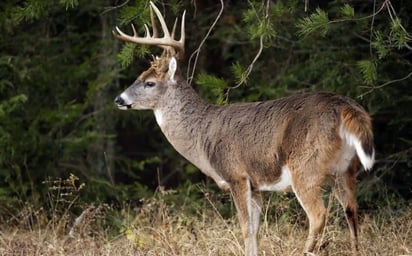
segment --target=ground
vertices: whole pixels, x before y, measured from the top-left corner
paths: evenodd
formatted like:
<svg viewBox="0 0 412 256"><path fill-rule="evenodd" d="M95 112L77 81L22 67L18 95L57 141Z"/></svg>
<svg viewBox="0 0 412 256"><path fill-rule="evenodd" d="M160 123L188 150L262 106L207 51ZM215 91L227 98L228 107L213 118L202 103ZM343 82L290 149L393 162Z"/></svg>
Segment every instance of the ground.
<svg viewBox="0 0 412 256"><path fill-rule="evenodd" d="M243 245L237 220L235 216L223 217L211 200L201 211L193 213L181 212L175 206L161 199L152 199L135 208L119 209L107 211L101 206L84 208L83 213L72 219L59 216L53 222L50 217L42 222L39 218L17 224L5 223L0 225L0 255L117 255L243 255ZM360 214L360 255L412 255L412 207L400 211L384 210ZM259 237L259 255L300 255L307 231L307 222L303 213L291 217L290 210L279 208L282 213L273 218L268 206L264 209ZM316 255L350 255L349 234L339 208L329 207L328 221ZM119 225L107 225L108 220Z"/></svg>

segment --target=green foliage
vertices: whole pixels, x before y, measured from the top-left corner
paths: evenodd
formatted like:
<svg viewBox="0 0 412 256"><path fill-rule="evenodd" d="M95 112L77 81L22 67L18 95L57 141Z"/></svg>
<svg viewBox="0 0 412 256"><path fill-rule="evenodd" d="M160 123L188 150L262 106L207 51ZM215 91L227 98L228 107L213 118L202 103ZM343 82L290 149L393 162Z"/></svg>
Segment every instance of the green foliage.
<svg viewBox="0 0 412 256"><path fill-rule="evenodd" d="M262 4L260 7L261 10L257 10L258 7L251 3L251 8L246 10L243 14L243 21L247 26L248 35L249 35L251 39L254 39L262 37L265 41L269 41L276 36L276 32L271 21L267 18L264 10Z"/></svg>
<svg viewBox="0 0 412 256"><path fill-rule="evenodd" d="M377 73L376 66L375 62L374 62L370 60L361 60L357 62L357 65L359 68L363 78L366 84L371 85L377 80Z"/></svg>
<svg viewBox="0 0 412 256"><path fill-rule="evenodd" d="M79 5L79 1L77 0L60 0L59 3L63 5L65 5L66 10L69 9L77 7Z"/></svg>
<svg viewBox="0 0 412 256"><path fill-rule="evenodd" d="M125 43L117 57L118 57L119 60L123 68L127 67L133 62L134 58L134 52L137 45L132 43Z"/></svg>
<svg viewBox="0 0 412 256"><path fill-rule="evenodd" d="M341 9L341 15L344 17L349 18L353 18L355 15L354 8L348 4L344 4L343 8L342 6Z"/></svg>
<svg viewBox="0 0 412 256"><path fill-rule="evenodd" d="M323 36L325 36L329 30L329 25L330 27L329 20L327 14L323 9L317 8L314 13L310 14L310 16L309 17L305 17L298 22L297 24L298 32L300 36L306 37L312 34L317 34Z"/></svg>
<svg viewBox="0 0 412 256"><path fill-rule="evenodd" d="M390 52L390 50L388 47L387 43L386 43L383 35L382 32L378 31L377 30L374 34L374 40L371 44L375 49L378 55L378 58L381 59L385 58Z"/></svg>
<svg viewBox="0 0 412 256"><path fill-rule="evenodd" d="M119 16L120 25L129 24L134 21L135 21L142 25L137 27L137 29L142 28L143 28L143 23L145 23L151 19L149 19L150 15L150 12L148 6L148 4L142 1L135 1L132 5L128 5L121 9Z"/></svg>
<svg viewBox="0 0 412 256"><path fill-rule="evenodd" d="M401 23L401 20L397 17L394 19L392 19L391 26L391 35L390 39L393 44L399 49L403 47L407 44L408 40L408 34L404 29Z"/></svg>
<svg viewBox="0 0 412 256"><path fill-rule="evenodd" d="M13 17L15 21L19 24L23 21L30 22L41 17L44 13L46 11L47 1L41 0L43 1L29 0L31 1L26 1L23 5L13 9Z"/></svg>
<svg viewBox="0 0 412 256"><path fill-rule="evenodd" d="M147 55L150 51L149 47L145 45L140 46L132 43L125 43L117 57L121 64L122 68L125 68L131 65L131 63L135 60L135 56L141 58Z"/></svg>
<svg viewBox="0 0 412 256"><path fill-rule="evenodd" d="M0 120L8 115L18 108L20 107L24 107L22 106L27 100L27 96L24 94L20 94L15 96L14 96L2 102L0 102Z"/></svg>
<svg viewBox="0 0 412 256"><path fill-rule="evenodd" d="M202 73L198 75L196 79L196 83L201 86L202 86L202 89L207 91L217 98L216 103L216 104L221 105L224 103L224 98L223 98L225 90L228 86L225 80L209 74L203 73Z"/></svg>
<svg viewBox="0 0 412 256"><path fill-rule="evenodd" d="M236 84L245 83L247 82L247 77L245 76L246 72L245 68L238 62L234 62L236 63L232 63L231 68L232 73L236 82Z"/></svg>

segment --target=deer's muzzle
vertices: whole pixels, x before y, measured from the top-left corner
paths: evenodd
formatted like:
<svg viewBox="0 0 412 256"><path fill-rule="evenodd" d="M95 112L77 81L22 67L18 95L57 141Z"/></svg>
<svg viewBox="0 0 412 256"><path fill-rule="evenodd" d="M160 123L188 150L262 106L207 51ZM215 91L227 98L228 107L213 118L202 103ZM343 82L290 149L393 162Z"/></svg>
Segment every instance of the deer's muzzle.
<svg viewBox="0 0 412 256"><path fill-rule="evenodd" d="M114 101L115 105L120 109L129 109L131 108L131 104L129 104L120 96L122 95L118 96L117 96Z"/></svg>

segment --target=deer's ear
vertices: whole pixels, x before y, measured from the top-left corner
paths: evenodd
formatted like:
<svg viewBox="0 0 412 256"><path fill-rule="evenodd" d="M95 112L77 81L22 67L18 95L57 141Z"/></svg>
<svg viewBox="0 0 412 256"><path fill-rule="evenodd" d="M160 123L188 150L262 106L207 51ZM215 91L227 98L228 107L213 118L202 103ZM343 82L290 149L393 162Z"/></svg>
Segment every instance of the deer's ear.
<svg viewBox="0 0 412 256"><path fill-rule="evenodd" d="M175 82L175 78L174 78L176 70L177 70L177 61L175 57L171 57L169 62L168 73L169 77L171 81Z"/></svg>

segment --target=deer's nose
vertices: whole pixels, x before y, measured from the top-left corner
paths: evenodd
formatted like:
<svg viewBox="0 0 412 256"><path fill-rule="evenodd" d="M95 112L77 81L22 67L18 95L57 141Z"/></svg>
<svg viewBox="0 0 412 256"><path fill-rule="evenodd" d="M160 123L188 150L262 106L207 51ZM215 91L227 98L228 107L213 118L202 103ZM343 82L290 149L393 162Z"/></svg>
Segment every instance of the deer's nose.
<svg viewBox="0 0 412 256"><path fill-rule="evenodd" d="M123 98L119 96L117 96L114 101L114 103L118 106L124 106L125 104L125 102Z"/></svg>

